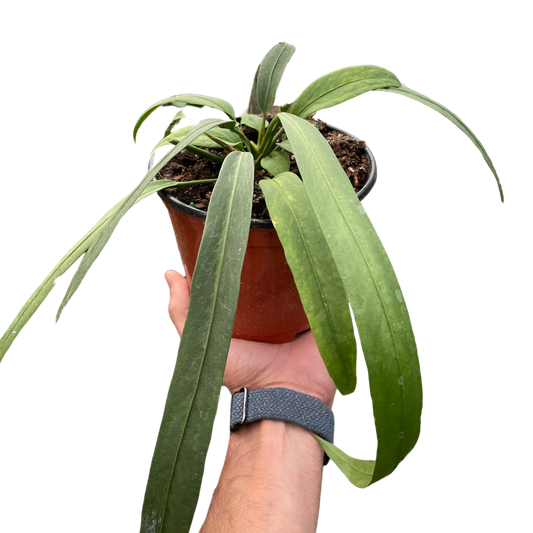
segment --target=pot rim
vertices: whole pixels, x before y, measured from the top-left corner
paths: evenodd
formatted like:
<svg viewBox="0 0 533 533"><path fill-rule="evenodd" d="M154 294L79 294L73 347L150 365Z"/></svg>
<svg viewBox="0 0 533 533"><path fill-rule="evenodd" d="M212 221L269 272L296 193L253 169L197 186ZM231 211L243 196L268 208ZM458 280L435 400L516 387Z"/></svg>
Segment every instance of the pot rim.
<svg viewBox="0 0 533 533"><path fill-rule="evenodd" d="M165 189L158 192L159 197L168 205L176 209L197 219L205 221L208 212L196 208L182 202L173 196ZM367 144L365 150L370 162L370 167L369 178L361 190L356 194L360 201L364 199L372 189L375 184L377 177L377 168L375 159ZM275 227L270 219L251 219L250 227L258 229L271 229ZM325 123L329 128L347 135L359 141L360 139L348 132L332 125ZM153 152L148 165L148 171L152 168L155 156L155 152Z"/></svg>

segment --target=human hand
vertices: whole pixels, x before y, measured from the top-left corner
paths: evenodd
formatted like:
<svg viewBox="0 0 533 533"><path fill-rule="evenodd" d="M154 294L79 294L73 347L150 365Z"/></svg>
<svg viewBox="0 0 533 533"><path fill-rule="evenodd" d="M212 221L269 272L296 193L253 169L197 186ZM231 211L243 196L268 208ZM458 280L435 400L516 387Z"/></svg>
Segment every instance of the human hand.
<svg viewBox="0 0 533 533"><path fill-rule="evenodd" d="M245 386L251 390L275 387L287 388L316 397L331 408L336 389L320 355L311 330L298 335L292 342L281 344L273 344L249 341L241 339L232 339L223 379L223 383L233 394ZM181 337L188 309L190 294L186 279L179 273L169 270L165 275L170 291L169 315Z"/></svg>

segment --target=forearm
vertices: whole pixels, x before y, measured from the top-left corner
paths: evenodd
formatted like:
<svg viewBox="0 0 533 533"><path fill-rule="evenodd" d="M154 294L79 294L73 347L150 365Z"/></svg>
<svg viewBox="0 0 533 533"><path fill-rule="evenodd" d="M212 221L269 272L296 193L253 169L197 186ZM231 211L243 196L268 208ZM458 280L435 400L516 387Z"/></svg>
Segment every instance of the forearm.
<svg viewBox="0 0 533 533"><path fill-rule="evenodd" d="M319 506L324 452L315 438L306 430L288 423L265 420L241 427L231 435L226 460L201 533L279 532L290 533L310 533L316 531Z"/></svg>

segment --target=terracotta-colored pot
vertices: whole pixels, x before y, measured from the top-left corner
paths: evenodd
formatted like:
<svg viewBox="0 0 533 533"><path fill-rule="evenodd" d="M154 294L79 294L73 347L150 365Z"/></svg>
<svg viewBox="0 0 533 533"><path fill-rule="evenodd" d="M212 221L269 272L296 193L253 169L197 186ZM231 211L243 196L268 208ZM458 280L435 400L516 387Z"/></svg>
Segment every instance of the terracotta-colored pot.
<svg viewBox="0 0 533 533"><path fill-rule="evenodd" d="M281 343L292 341L295 335L308 329L309 324L299 297L290 268L287 263L282 246L270 220L251 220L250 232L241 277L241 287L232 337L262 342ZM191 282L205 223L206 213L182 202L172 196L164 189L158 193L167 207L173 227L189 286ZM366 151L371 165L368 181L358 195L359 199L364 198L372 188L376 180L377 172L374 158L367 146ZM333 128L342 133L347 133L337 128Z"/></svg>

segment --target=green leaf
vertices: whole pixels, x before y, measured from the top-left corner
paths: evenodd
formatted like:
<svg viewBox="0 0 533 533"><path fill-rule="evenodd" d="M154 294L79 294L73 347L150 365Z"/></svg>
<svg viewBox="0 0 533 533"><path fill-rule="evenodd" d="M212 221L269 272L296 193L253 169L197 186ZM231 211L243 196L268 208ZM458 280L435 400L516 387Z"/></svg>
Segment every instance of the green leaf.
<svg viewBox="0 0 533 533"><path fill-rule="evenodd" d="M234 152L227 156L212 194L203 235L191 285L191 298L174 373L168 395L149 476L142 513L141 533L185 533L189 531L199 493L204 464L218 402L226 360L232 333L240 286L241 271L248 240L253 192L254 170L253 158L250 153Z"/></svg>
<svg viewBox="0 0 533 533"><path fill-rule="evenodd" d="M307 194L318 221L325 235L346 290L357 325L368 371L378 443L376 462L371 479L372 483L390 474L414 446L419 436L422 401L422 392L420 372L415 341L408 313L401 290L386 252L354 190L331 148L314 126L306 121L291 114L283 113L279 116L291 143ZM362 485L368 484L368 479L361 477L358 482Z"/></svg>
<svg viewBox="0 0 533 533"><path fill-rule="evenodd" d="M167 128L164 135L166 136L170 134L175 126L184 118L185 118L185 114L180 110L174 117Z"/></svg>
<svg viewBox="0 0 533 533"><path fill-rule="evenodd" d="M390 87L400 87L401 83L394 74L387 70L376 66L355 66L341 69L330 73L319 78L309 85L295 101L289 112L300 117L305 118L319 110L331 107L369 91Z"/></svg>
<svg viewBox="0 0 533 533"><path fill-rule="evenodd" d="M293 153L292 147L289 141L285 139L281 142L277 143L277 146L289 152Z"/></svg>
<svg viewBox="0 0 533 533"><path fill-rule="evenodd" d="M262 112L266 115L273 105L278 87L285 69L295 50L295 47L283 42L276 45L266 54L259 67L257 75L257 102Z"/></svg>
<svg viewBox="0 0 533 533"><path fill-rule="evenodd" d="M257 85L255 82L255 77L261 63L260 60L256 65L254 71L252 75L252 79L250 83L250 87L246 101L241 119L246 115L252 115L252 116L261 114L261 109L257 101Z"/></svg>
<svg viewBox="0 0 533 533"><path fill-rule="evenodd" d="M260 117L256 115L248 114L243 114L241 118L241 124L245 125L259 132L261 128L261 123L262 121ZM269 122L265 121L266 128L269 124Z"/></svg>
<svg viewBox="0 0 533 533"><path fill-rule="evenodd" d="M196 107L202 107L206 106L223 111L230 119L235 120L235 112L232 106L226 101L218 98L194 94L183 94L164 99L150 106L139 118L134 127L133 136L134 140L136 140L136 136L139 129L148 116L152 114L157 108L164 106L184 107L188 105Z"/></svg>
<svg viewBox="0 0 533 533"><path fill-rule="evenodd" d="M268 172L273 176L289 171L290 167L290 161L288 156L284 152L278 151L273 151L270 155L263 158L260 162L261 166Z"/></svg>
<svg viewBox="0 0 533 533"><path fill-rule="evenodd" d="M0 340L0 362L9 348L22 329L30 319L54 287L56 279L65 273L90 247L96 238L110 220L127 199L127 196L109 210L65 255L26 302L16 317ZM179 186L182 184L169 180L159 180L161 181L151 182L139 198L137 198L136 203L156 192L165 188ZM188 186L191 182L183 184Z"/></svg>
<svg viewBox="0 0 533 533"><path fill-rule="evenodd" d="M361 460L350 457L334 445L316 435L314 435L322 446L325 451L330 458L345 475L352 484L360 488L365 488L371 484L376 462L372 460Z"/></svg>
<svg viewBox="0 0 533 533"><path fill-rule="evenodd" d="M504 196L501 184L495 168L490 158L481 143L467 125L456 115L451 111L437 102L402 85L400 87L381 89L388 92L393 92L413 99L424 104L429 107L435 110L447 118L453 123L471 140L481 153L485 161L491 170L497 182L501 201L504 202Z"/></svg>
<svg viewBox="0 0 533 533"><path fill-rule="evenodd" d="M285 172L272 179L261 180L259 184L263 192L270 216L283 247L287 261L292 273L315 340L330 375L341 394L349 394L354 391L356 384L356 346L349 306L343 283L326 240L310 204L302 181L293 173Z"/></svg>
<svg viewBox="0 0 533 533"><path fill-rule="evenodd" d="M232 146L237 146L241 141L240 137L235 133L229 130L218 127L215 127L209 133L210 135ZM172 144L176 144L182 141L187 134L192 130L194 126L186 126L169 134L156 145L152 151L156 150L162 146ZM190 143L192 146L215 149L221 149L220 145L208 137L204 133Z"/></svg>
<svg viewBox="0 0 533 533"><path fill-rule="evenodd" d="M218 119L205 119L196 126L185 136L183 140L162 158L145 176L139 185L133 190L89 248L72 280L70 285L57 313L56 320L58 320L62 311L81 283L87 272L105 246L114 231L120 220L129 209L135 202L150 182L165 165L178 153L189 145L195 138L209 130L226 122L226 121Z"/></svg>
<svg viewBox="0 0 533 533"><path fill-rule="evenodd" d="M263 67L262 81L265 84L263 88L263 105L265 105L268 92L266 88L270 85L277 87L279 92L284 73L282 73L277 83L270 84L269 81L269 71L273 80L277 79L272 70L279 71L279 67L286 58L286 54L288 50L288 46L294 46L294 58L298 52L298 48L295 43L291 43L282 38L270 45L255 66L250 82L242 117L249 115L260 115L262 110L258 98L258 83L259 71ZM292 59L290 59L285 68L286 73ZM274 64L276 56L278 60L278 65ZM273 57L270 59L265 60L269 54ZM266 112L265 115L271 110L271 106ZM278 103L274 101L274 106ZM284 50L280 56L279 53ZM266 63L264 67L261 64Z"/></svg>

